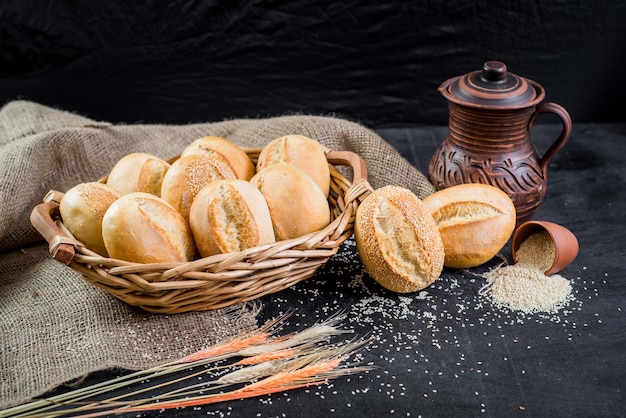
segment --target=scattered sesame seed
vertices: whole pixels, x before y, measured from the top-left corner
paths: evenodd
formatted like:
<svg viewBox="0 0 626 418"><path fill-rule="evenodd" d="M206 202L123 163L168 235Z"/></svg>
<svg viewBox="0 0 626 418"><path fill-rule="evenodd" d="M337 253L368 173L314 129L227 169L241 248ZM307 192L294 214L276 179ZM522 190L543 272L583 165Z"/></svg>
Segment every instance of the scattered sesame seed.
<svg viewBox="0 0 626 418"><path fill-rule="evenodd" d="M445 273L429 287L413 294L396 295L384 290L368 276L358 259L353 238L343 243L350 251L339 251L330 263L326 264L317 275L286 290L266 297L265 303L271 306L272 317L285 311L294 311L286 327L302 328L342 310L346 312L345 328L354 331L355 335L367 335L372 341L348 361L379 367L374 371L343 378L350 389L345 390L339 381L333 385L321 385L314 390L301 390L305 395L330 402L334 399L342 399L342 408L356 408L364 400L374 396L388 399L390 405L397 405L388 413L406 416L419 416L416 412L406 411L402 406L407 398L420 399L416 402L436 402L449 394L449 378L457 379L459 384L468 379L496 379L504 361L512 368L521 348L528 350L540 344L549 344L552 340L573 341L580 335L576 330L582 325L568 316L581 309L586 296L596 297L599 293L592 283L578 277L571 281L564 279L570 285L571 295L558 309L525 311L494 301L492 295L478 293L487 280L473 273L460 272ZM552 324L552 331L556 323L565 332L545 335L540 340L528 341L515 327L533 325ZM505 350L500 357L481 357L481 349ZM273 403L288 402L295 398L274 397ZM477 402L475 411L487 412L486 404ZM334 408L325 410L341 414L341 408L333 403ZM483 398L482 392L474 391L477 401ZM341 297L321 297L330 292ZM409 366L399 371L396 363ZM525 375L528 371L517 368L516 372ZM601 322L602 318L596 315L593 322ZM472 339L471 346L467 346L468 334Z"/></svg>

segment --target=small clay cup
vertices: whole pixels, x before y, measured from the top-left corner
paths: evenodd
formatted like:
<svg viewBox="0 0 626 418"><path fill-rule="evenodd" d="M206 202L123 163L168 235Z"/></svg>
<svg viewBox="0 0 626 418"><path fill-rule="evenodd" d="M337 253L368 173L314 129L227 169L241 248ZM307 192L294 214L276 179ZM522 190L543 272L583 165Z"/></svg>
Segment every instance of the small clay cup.
<svg viewBox="0 0 626 418"><path fill-rule="evenodd" d="M577 256L579 249L578 241L574 234L566 228L558 224L546 221L528 221L518 226L513 234L511 248L513 260L517 264L516 253L522 243L532 234L543 230L547 231L551 237L554 244L555 252L555 258L552 266L544 274L551 275L559 272L569 265Z"/></svg>

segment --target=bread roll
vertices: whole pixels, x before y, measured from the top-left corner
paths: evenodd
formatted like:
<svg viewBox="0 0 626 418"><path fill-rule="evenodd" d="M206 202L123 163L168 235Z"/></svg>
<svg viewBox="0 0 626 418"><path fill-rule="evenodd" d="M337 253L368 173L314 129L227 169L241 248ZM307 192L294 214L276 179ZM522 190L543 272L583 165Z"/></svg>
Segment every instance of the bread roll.
<svg viewBox="0 0 626 418"><path fill-rule="evenodd" d="M357 249L361 260L369 274L383 287L396 293L408 293L420 290L428 286L437 279L443 270L444 254L443 244L434 220L419 198L409 190L396 186L386 186L376 190L366 197L357 210L354 228Z"/></svg>
<svg viewBox="0 0 626 418"><path fill-rule="evenodd" d="M102 236L102 221L105 213L111 204L117 200L121 195L118 191L102 183L96 182L80 183L68 190L63 196L60 203L59 208L62 219L65 226L71 233L89 249L105 257L108 255Z"/></svg>
<svg viewBox="0 0 626 418"><path fill-rule="evenodd" d="M235 180L218 180L204 187L197 195L191 207L189 222L199 254L204 257L216 254L241 251L256 246L275 242L273 227L268 206L262 194L257 188L247 181L237 179Z"/></svg>
<svg viewBox="0 0 626 418"><path fill-rule="evenodd" d="M330 172L324 149L320 143L310 138L300 135L288 135L273 140L264 147L259 155L257 162L257 172L273 164L281 162L293 164L300 168L312 178L319 186L326 197L328 196L330 187Z"/></svg>
<svg viewBox="0 0 626 418"><path fill-rule="evenodd" d="M330 223L330 209L326 197L315 181L302 170L294 165L286 163L277 163L257 172L250 182L261 191L268 205L274 229L275 236L277 241L295 238L322 229Z"/></svg>
<svg viewBox="0 0 626 418"><path fill-rule="evenodd" d="M210 156L219 154L225 158L239 179L248 180L255 174L255 166L244 150L239 147L230 141L224 138L216 136L205 136L194 141L185 148L181 154L181 157L193 154L202 154Z"/></svg>
<svg viewBox="0 0 626 418"><path fill-rule="evenodd" d="M516 212L514 204L506 193L496 187L484 184L463 184L446 188L427 196L423 201L425 206L432 214L438 226L444 245L446 255L445 266L453 268L467 268L481 265L493 258L505 245L514 231L516 220Z"/></svg>
<svg viewBox="0 0 626 418"><path fill-rule="evenodd" d="M195 254L195 249L192 234L181 214L163 200L151 194L140 192L134 192L121 197L109 207L104 216L102 224L104 242L110 256L114 258L140 263L175 262L191 261Z"/></svg>
<svg viewBox="0 0 626 418"><path fill-rule="evenodd" d="M146 153L131 153L121 158L112 169L107 178L107 185L117 190L123 194L134 192L146 192L160 197L162 181L170 165L165 161L153 155Z"/></svg>
<svg viewBox="0 0 626 418"><path fill-rule="evenodd" d="M161 192L161 197L182 214L185 220L188 220L191 206L195 197L204 186L216 180L225 179L235 179L236 175L228 163L224 161L222 157L197 154L190 154L177 160L172 164L163 181Z"/></svg>

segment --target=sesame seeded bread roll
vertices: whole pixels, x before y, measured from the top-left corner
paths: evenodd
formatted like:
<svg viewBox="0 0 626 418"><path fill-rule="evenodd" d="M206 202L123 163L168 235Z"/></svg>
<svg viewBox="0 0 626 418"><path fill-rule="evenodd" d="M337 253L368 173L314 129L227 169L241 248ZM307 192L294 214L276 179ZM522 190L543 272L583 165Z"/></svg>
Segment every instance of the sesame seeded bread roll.
<svg viewBox="0 0 626 418"><path fill-rule="evenodd" d="M236 252L260 245L269 244L275 242L274 232L268 206L262 194L257 188L247 181L237 179L235 180L218 180L204 187L197 195L191 207L189 222L199 254L204 257L222 253Z"/></svg>
<svg viewBox="0 0 626 418"><path fill-rule="evenodd" d="M161 192L161 197L182 214L185 220L188 220L191 206L195 197L203 187L214 181L222 179L237 179L236 175L230 166L221 156L215 155L210 156L198 154L192 154L180 158L173 163L167 173L163 181Z"/></svg>
<svg viewBox="0 0 626 418"><path fill-rule="evenodd" d="M109 255L114 258L140 263L177 262L191 261L196 253L192 235L186 222L178 211L161 199L151 194L140 192L134 192L123 196L111 205L104 215L102 225L103 239Z"/></svg>
<svg viewBox="0 0 626 418"><path fill-rule="evenodd" d="M285 163L289 163L297 166L310 176L318 185L326 197L328 197L330 186L330 171L324 150L320 143L310 138L300 135L288 135L273 140L264 147L259 155L257 162L257 172L269 166L280 162Z"/></svg>
<svg viewBox="0 0 626 418"><path fill-rule="evenodd" d="M443 240L446 255L445 266L452 268L466 268L479 266L490 260L504 247L514 231L516 220L516 212L514 204L506 193L494 186L483 184L462 184L440 190L428 196L423 200L424 204L434 217Z"/></svg>
<svg viewBox="0 0 626 418"><path fill-rule="evenodd" d="M226 160L236 174L238 179L249 180L255 173L255 166L248 156L245 151L230 141L224 138L216 136L205 136L194 141L185 148L181 154L182 157L192 154L202 154L210 156L218 154Z"/></svg>
<svg viewBox="0 0 626 418"><path fill-rule="evenodd" d="M275 236L277 241L300 237L300 236L323 229L330 223L330 209L326 197L315 181L302 170L294 165L286 163L277 163L257 172L250 182L261 191L268 205L273 225Z"/></svg>
<svg viewBox="0 0 626 418"><path fill-rule="evenodd" d="M160 197L162 181L170 165L165 161L153 155L146 153L131 153L120 159L112 169L107 178L106 184L124 194L135 192L147 192Z"/></svg>
<svg viewBox="0 0 626 418"><path fill-rule="evenodd" d="M408 293L420 290L428 286L436 280L442 272L444 259L444 250L442 241L433 218L418 197L409 190L396 186L386 186L376 190L366 197L357 210L354 229L358 253L368 273L384 288L397 293Z"/></svg>
<svg viewBox="0 0 626 418"><path fill-rule="evenodd" d="M102 183L96 182L80 183L68 190L63 196L59 205L59 210L65 226L71 233L89 249L103 256L108 256L102 235L102 222L104 215L107 210L121 195L118 191Z"/></svg>

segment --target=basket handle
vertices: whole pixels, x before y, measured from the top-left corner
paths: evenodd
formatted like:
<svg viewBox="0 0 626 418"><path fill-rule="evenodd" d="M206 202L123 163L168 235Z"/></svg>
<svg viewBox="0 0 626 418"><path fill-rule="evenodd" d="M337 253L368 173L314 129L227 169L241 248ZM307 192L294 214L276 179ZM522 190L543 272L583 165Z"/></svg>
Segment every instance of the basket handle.
<svg viewBox="0 0 626 418"><path fill-rule="evenodd" d="M364 160L356 153L349 151L339 151L331 150L327 152L327 160L332 164L337 164L349 166L353 169L353 179L352 183L356 184L363 180L367 181L367 168Z"/></svg>
<svg viewBox="0 0 626 418"><path fill-rule="evenodd" d="M49 243L49 250L53 258L67 265L72 261L75 254L74 244L69 243L75 241L62 232L53 219L59 216L59 203L53 200L49 200L36 206L32 211L30 217L30 221L33 226L43 237Z"/></svg>

